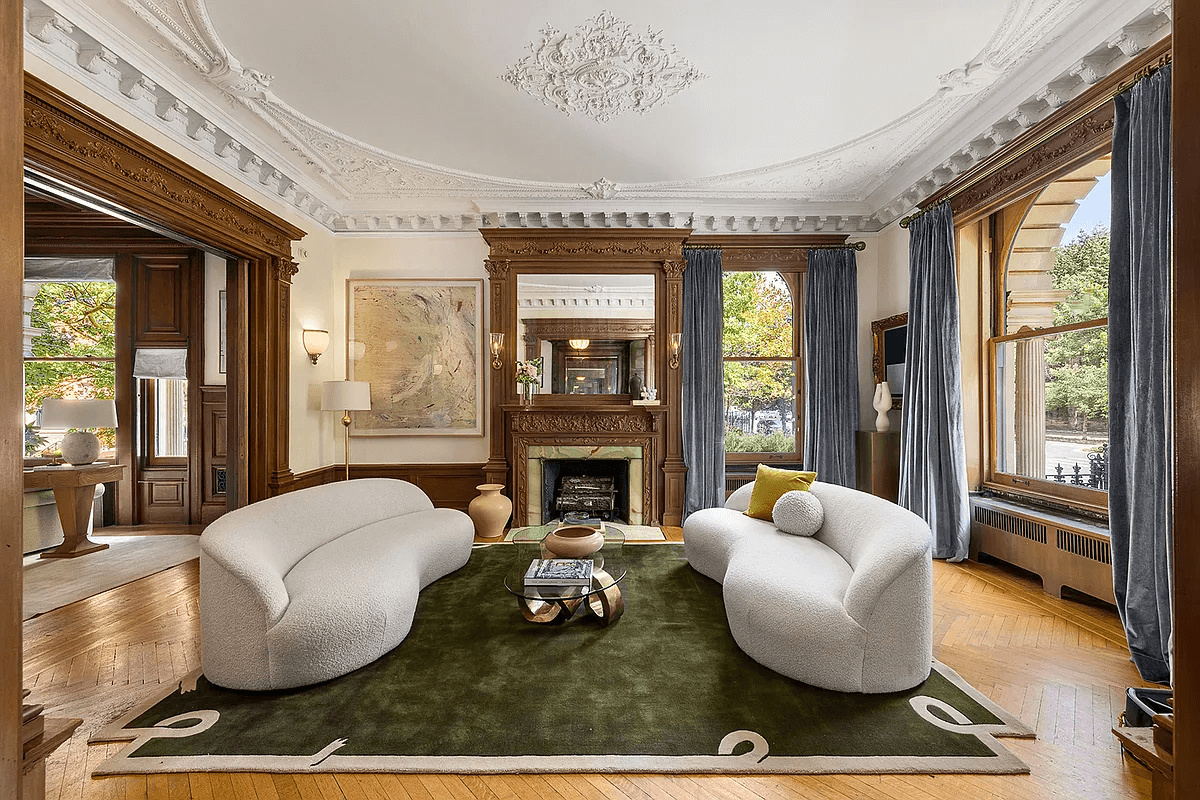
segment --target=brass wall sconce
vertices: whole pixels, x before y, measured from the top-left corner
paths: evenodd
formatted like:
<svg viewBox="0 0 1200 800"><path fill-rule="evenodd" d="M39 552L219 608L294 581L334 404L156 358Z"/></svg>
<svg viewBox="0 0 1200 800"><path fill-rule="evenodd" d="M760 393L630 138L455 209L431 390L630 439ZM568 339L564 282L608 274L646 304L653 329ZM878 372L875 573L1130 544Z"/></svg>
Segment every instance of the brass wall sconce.
<svg viewBox="0 0 1200 800"><path fill-rule="evenodd" d="M590 340L586 338L574 338L568 339L568 343L571 348L575 350L584 350L588 348L590 344Z"/></svg>
<svg viewBox="0 0 1200 800"><path fill-rule="evenodd" d="M328 331L316 329L304 329L302 333L302 339L303 345L313 365L317 363L319 358L326 350L330 341L330 335Z"/></svg>
<svg viewBox="0 0 1200 800"><path fill-rule="evenodd" d="M682 333L671 333L669 337L669 342L670 356L669 365L671 369L678 369L680 365L679 358L682 346Z"/></svg>
<svg viewBox="0 0 1200 800"><path fill-rule="evenodd" d="M500 356L502 350L504 338L504 333L494 332L489 334L490 353L492 358L491 365L494 370L500 370L503 365Z"/></svg>

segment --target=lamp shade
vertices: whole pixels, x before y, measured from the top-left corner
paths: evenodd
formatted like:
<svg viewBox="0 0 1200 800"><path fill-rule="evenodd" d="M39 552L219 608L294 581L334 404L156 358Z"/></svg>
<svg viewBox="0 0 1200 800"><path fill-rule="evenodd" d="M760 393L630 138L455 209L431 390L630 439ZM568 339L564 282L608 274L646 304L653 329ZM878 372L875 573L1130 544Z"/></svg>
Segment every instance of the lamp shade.
<svg viewBox="0 0 1200 800"><path fill-rule="evenodd" d="M187 380L187 350L182 348L136 348L134 357L133 378Z"/></svg>
<svg viewBox="0 0 1200 800"><path fill-rule="evenodd" d="M330 341L330 335L328 331L317 329L304 329L302 333L302 343L311 360L315 364L320 355L324 353L327 348Z"/></svg>
<svg viewBox="0 0 1200 800"><path fill-rule="evenodd" d="M327 411L359 411L370 410L371 406L369 381L323 381L322 386L322 400L321 409Z"/></svg>
<svg viewBox="0 0 1200 800"><path fill-rule="evenodd" d="M47 399L43 401L40 427L46 429L62 429L117 428L117 419L115 401L99 399L69 400L64 399Z"/></svg>

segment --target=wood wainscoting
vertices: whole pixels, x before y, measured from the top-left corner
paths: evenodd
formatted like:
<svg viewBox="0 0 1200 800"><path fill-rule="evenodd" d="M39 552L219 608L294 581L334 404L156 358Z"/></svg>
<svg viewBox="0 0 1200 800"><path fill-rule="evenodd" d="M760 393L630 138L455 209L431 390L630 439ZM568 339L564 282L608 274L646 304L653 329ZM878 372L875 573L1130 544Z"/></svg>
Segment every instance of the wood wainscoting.
<svg viewBox="0 0 1200 800"><path fill-rule="evenodd" d="M485 482L484 464L458 463L436 464L350 464L350 475L352 479L369 478L390 478L404 480L414 484L428 495L436 507L443 507L466 511L471 500L478 495L477 486ZM296 474L288 489L296 490L344 480L344 464L335 464Z"/></svg>

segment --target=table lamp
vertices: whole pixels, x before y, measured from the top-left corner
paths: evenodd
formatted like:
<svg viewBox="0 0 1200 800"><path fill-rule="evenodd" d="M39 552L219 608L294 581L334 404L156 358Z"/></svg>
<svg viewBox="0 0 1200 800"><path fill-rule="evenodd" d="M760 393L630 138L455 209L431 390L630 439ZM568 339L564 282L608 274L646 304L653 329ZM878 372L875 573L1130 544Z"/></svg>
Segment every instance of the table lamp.
<svg viewBox="0 0 1200 800"><path fill-rule="evenodd" d="M91 464L99 457L100 443L95 434L87 429L117 427L115 400L91 399L76 400L60 399L47 399L43 401L40 427L44 429L76 429L68 432L61 442L62 459L67 463L75 466Z"/></svg>
<svg viewBox="0 0 1200 800"><path fill-rule="evenodd" d="M346 381L323 381L322 386L322 397L321 410L326 411L343 411L342 423L344 427L345 453L345 479L349 481L349 427L352 421L349 412L371 410L370 382L344 380Z"/></svg>

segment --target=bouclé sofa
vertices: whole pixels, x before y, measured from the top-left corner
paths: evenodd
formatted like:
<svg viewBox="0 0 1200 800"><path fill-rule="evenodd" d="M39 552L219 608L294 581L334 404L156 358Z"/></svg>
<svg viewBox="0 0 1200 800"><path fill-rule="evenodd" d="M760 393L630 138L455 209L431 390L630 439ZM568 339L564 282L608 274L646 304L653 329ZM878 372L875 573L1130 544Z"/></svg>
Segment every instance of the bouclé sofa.
<svg viewBox="0 0 1200 800"><path fill-rule="evenodd" d="M907 690L926 680L932 664L932 577L930 529L922 519L895 504L855 490L817 482L809 489L823 507L824 522L814 537L784 534L771 522L745 516L754 483L738 488L724 506L692 513L684 523L685 554L692 568L721 583L731 633L739 646L759 663L804 683L838 691L876 693Z"/></svg>
<svg viewBox="0 0 1200 800"><path fill-rule="evenodd" d="M275 497L230 512L209 526L201 536L200 603L204 675L215 684L232 689L263 690L291 688L328 680L368 664L400 644L411 628L419 590L467 563L473 542L473 526L468 516L460 511L434 508L428 497L412 483L388 479L364 479L323 485Z"/></svg>

